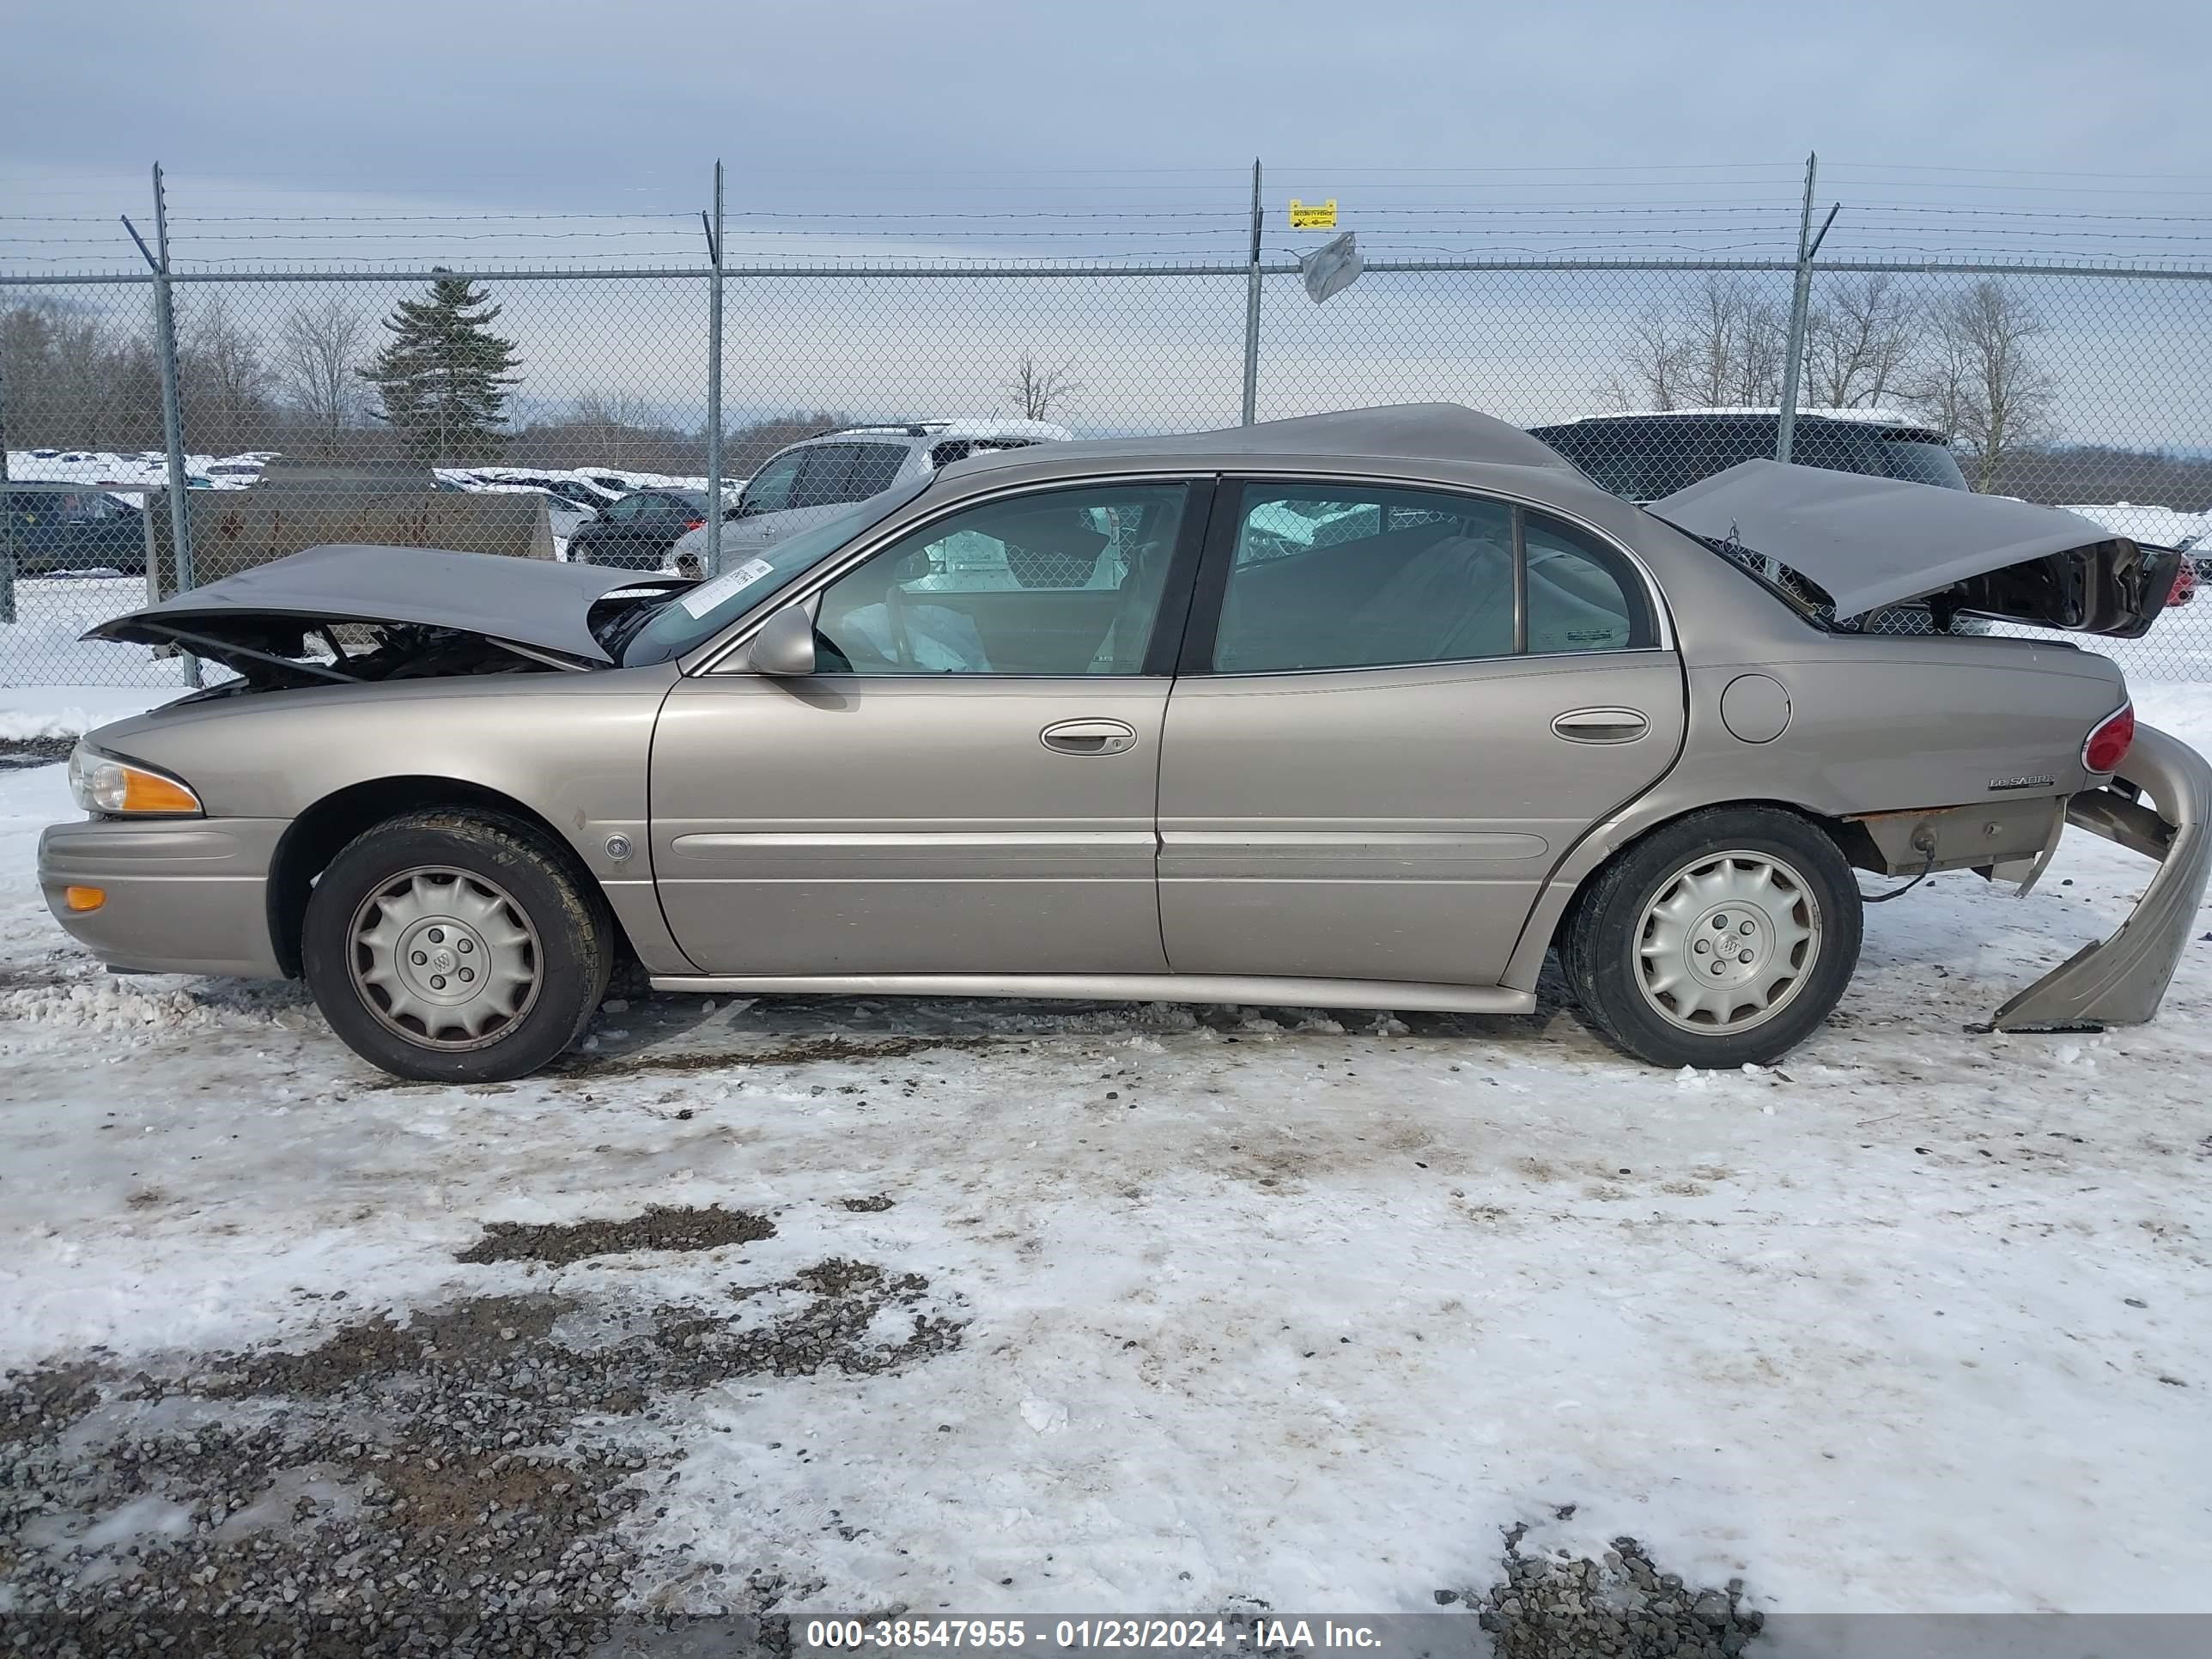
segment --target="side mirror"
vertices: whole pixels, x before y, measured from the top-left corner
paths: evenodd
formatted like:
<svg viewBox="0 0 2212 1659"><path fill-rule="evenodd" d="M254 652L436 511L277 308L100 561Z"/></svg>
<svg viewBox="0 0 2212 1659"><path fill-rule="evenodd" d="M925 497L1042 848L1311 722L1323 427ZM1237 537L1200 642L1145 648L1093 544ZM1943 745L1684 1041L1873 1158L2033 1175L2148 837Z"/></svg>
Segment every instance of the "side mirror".
<svg viewBox="0 0 2212 1659"><path fill-rule="evenodd" d="M790 605L777 611L769 617L749 644L747 663L752 672L779 678L805 678L817 672L813 620L802 605Z"/></svg>

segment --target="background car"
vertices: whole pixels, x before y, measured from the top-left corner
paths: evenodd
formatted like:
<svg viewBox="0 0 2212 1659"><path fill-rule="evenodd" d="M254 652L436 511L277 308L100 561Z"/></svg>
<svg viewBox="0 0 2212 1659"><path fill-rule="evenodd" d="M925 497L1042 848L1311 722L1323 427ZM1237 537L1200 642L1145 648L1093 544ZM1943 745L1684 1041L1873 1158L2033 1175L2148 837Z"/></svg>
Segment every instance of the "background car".
<svg viewBox="0 0 2212 1659"><path fill-rule="evenodd" d="M7 530L18 574L30 576L106 568L127 574L143 574L146 566L144 512L104 491L59 492L18 488L9 489L3 496Z"/></svg>
<svg viewBox="0 0 2212 1659"><path fill-rule="evenodd" d="M672 489L650 489L633 492L600 509L596 517L578 526L568 544L569 561L632 569L659 569L665 563L671 549L687 532L698 529L707 520L707 496L703 491Z"/></svg>
<svg viewBox="0 0 2212 1659"><path fill-rule="evenodd" d="M1710 409L1609 414L1529 429L1602 487L1632 501L1656 500L1746 460L1774 457L1780 412L1774 409ZM1969 486L1942 434L1905 414L1885 410L1800 410L1794 422L1791 463L1965 489Z"/></svg>
<svg viewBox="0 0 2212 1659"><path fill-rule="evenodd" d="M1040 421L985 419L925 421L855 427L809 438L776 453L751 476L735 506L727 511L720 538L725 569L792 533L836 515L839 509L975 454L1071 439L1068 428ZM705 574L708 540L703 530L684 536L674 550L672 567L692 576Z"/></svg>

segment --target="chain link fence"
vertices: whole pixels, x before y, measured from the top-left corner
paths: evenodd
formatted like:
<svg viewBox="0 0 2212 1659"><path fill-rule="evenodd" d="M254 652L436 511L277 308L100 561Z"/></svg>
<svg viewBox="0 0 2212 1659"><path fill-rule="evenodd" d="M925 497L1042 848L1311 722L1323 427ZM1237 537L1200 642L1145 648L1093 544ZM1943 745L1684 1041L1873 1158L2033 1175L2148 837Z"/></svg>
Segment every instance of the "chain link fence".
<svg viewBox="0 0 2212 1659"><path fill-rule="evenodd" d="M2212 550L2212 272L1990 262L1911 264L1849 260L1809 266L1802 319L1793 317L1793 261L1379 259L1326 304L1309 301L1295 264L787 264L640 270L399 269L177 273L172 340L161 327L155 275L0 279L0 415L11 483L0 544L0 685L185 685L194 665L141 647L80 643L84 629L160 593L216 580L317 542L392 541L659 569L687 531L742 507L741 483L795 439L858 424L1044 421L1085 435L1219 427L1256 419L1397 401L1459 401L1546 433L1608 488L1645 499L1777 445L1784 382L1797 366L1793 457L2065 504L2138 541ZM2173 608L2144 641L2105 646L2141 678L2212 678L2212 600ZM171 453L182 456L183 512L173 514ZM164 417L164 358L176 384L175 430Z"/></svg>

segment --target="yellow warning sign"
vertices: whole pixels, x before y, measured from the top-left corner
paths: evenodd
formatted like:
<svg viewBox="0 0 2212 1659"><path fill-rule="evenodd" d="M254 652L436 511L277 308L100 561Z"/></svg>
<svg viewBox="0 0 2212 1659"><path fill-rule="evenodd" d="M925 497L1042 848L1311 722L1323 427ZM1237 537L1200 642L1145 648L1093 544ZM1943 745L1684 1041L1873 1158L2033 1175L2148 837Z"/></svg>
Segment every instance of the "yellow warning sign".
<svg viewBox="0 0 2212 1659"><path fill-rule="evenodd" d="M1337 198L1332 198L1320 203L1310 204L1293 198L1289 204L1290 225L1292 229L1334 229L1337 224Z"/></svg>

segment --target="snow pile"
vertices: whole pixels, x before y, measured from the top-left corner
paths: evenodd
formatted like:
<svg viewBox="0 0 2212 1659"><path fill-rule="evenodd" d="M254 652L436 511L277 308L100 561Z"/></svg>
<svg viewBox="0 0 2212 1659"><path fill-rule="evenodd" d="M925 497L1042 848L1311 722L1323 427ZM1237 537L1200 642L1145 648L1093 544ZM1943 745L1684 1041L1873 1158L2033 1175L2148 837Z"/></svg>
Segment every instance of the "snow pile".
<svg viewBox="0 0 2212 1659"><path fill-rule="evenodd" d="M91 977L65 977L0 988L0 1021L34 1022L49 1029L126 1037L167 1037L195 1032L264 1030L273 1025L296 1031L322 1025L300 988L284 981L270 984L170 977L98 975Z"/></svg>

